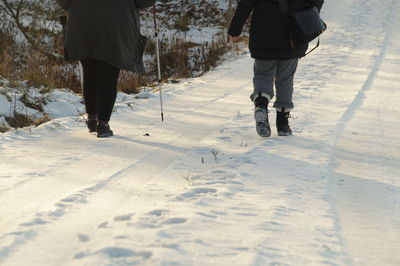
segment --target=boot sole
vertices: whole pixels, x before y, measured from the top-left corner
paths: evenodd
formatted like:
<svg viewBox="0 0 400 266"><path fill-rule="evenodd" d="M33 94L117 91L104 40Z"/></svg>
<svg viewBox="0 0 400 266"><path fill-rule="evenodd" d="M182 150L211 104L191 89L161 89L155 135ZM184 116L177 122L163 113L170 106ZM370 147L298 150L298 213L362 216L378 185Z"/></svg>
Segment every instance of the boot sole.
<svg viewBox="0 0 400 266"><path fill-rule="evenodd" d="M100 138L106 138L114 136L113 134L101 134L99 135L98 133L97 137Z"/></svg>
<svg viewBox="0 0 400 266"><path fill-rule="evenodd" d="M254 115L256 123L256 130L259 136L262 137L267 138L265 137L270 137L271 133L271 129L268 120L267 112L266 110L261 108L257 108L255 111Z"/></svg>
<svg viewBox="0 0 400 266"><path fill-rule="evenodd" d="M292 135L292 132L278 132L278 136L288 136Z"/></svg>
<svg viewBox="0 0 400 266"><path fill-rule="evenodd" d="M110 132L102 133L97 133L97 137L100 138L106 138L114 136L113 131L110 130Z"/></svg>

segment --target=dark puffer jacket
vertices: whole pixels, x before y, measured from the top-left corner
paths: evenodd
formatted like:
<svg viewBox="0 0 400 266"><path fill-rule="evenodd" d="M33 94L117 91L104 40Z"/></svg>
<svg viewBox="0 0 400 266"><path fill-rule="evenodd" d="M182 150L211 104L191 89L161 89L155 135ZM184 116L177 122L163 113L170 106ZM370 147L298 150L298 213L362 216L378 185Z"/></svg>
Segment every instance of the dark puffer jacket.
<svg viewBox="0 0 400 266"><path fill-rule="evenodd" d="M303 57L308 49L308 44L291 49L287 30L280 11L278 0L240 0L235 14L233 18L229 29L228 34L232 36L240 36L243 26L252 12L253 14L250 31L250 41L249 46L252 57L256 59L270 60L277 59L290 59ZM290 11L298 11L303 10L308 6L314 6L321 9L325 0L288 0L289 8Z"/></svg>
<svg viewBox="0 0 400 266"><path fill-rule="evenodd" d="M69 12L68 25L66 40L66 61L78 61L90 57L107 63L119 69L123 69L139 73L144 72L144 68L142 60L145 42L145 38L140 33L139 9L148 7L154 4L156 0L57 0L59 4Z"/></svg>

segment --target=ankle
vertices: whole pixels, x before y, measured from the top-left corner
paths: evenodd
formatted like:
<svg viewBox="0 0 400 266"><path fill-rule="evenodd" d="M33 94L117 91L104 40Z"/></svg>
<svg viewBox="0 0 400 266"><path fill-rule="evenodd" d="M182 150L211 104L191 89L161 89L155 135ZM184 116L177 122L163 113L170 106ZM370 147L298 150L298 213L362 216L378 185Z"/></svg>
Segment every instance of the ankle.
<svg viewBox="0 0 400 266"><path fill-rule="evenodd" d="M277 124L281 124L285 125L285 124L287 125L288 124L288 120L290 115L290 112L289 111L285 111L285 109L281 109L280 112L277 108L276 122Z"/></svg>
<svg viewBox="0 0 400 266"><path fill-rule="evenodd" d="M98 123L99 125L103 126L107 126L110 124L108 123L110 122L106 121L99 120Z"/></svg>
<svg viewBox="0 0 400 266"><path fill-rule="evenodd" d="M255 107L259 107L266 108L268 107L268 104L269 102L267 98L262 96L260 96L256 98L254 102L255 106Z"/></svg>

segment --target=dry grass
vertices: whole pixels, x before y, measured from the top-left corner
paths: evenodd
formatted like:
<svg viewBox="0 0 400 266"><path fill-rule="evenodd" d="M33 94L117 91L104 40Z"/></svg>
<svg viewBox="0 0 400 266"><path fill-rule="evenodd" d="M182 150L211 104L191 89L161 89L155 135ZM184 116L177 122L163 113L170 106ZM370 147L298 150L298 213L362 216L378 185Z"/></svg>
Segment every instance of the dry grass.
<svg viewBox="0 0 400 266"><path fill-rule="evenodd" d="M9 125L14 128L20 128L29 126L33 124L33 120L30 116L17 113L16 114L15 112L13 117L6 117L6 120Z"/></svg>
<svg viewBox="0 0 400 266"><path fill-rule="evenodd" d="M0 56L0 75L10 80L25 80L29 81L30 85L37 88L43 87L52 88L69 88L76 92L80 92L80 85L77 66L73 65L63 65L59 59L59 61L48 58L32 48L26 47L24 51L16 49L11 53L5 50Z"/></svg>
<svg viewBox="0 0 400 266"><path fill-rule="evenodd" d="M140 75L126 71L121 71L118 84L118 89L123 92L129 94L133 93L137 93L139 92L141 87L146 86L147 86L151 83L151 79L148 76Z"/></svg>
<svg viewBox="0 0 400 266"><path fill-rule="evenodd" d="M31 126L38 126L48 121L50 121L50 119L48 116L44 116L36 119L28 115L16 113L15 112L13 117L6 117L6 120L10 127L15 128L21 128ZM9 129L3 128L4 132L8 130Z"/></svg>
<svg viewBox="0 0 400 266"><path fill-rule="evenodd" d="M40 49L28 40L25 45L15 39L18 30L14 23L10 20L7 25L3 22L0 28L0 75L12 82L7 87L19 88L21 83L12 81L28 81L28 86L39 88L43 94L57 88L68 88L77 93L82 93L78 64L66 64L61 58L52 56L54 54L63 55L63 39L60 30L54 30L53 23L58 24L57 18L59 14L54 9L40 2L35 3L35 9L30 8L26 15L35 17L38 24L33 24L21 30L26 30L36 41ZM174 38L161 40L161 52L160 56L163 81L194 77L201 75L220 63L221 57L229 50L223 38L209 43L191 43L185 39ZM159 23L168 28L185 32L192 27L199 27L212 25L222 27L226 24L223 11L219 9L216 1L200 0L195 3L189 0L173 1L162 0L158 4L159 12L169 15L159 17ZM146 53L146 59L152 62L146 62L148 73L144 75L139 75L123 71L121 73L118 86L119 90L128 93L138 93L142 87L152 87L158 79L157 74L157 67L155 55L155 41L150 41ZM48 120L48 117L37 119L18 113L14 110L15 116L6 120L11 127L21 127L37 125ZM25 106L43 113L43 102L33 100L26 94L21 99ZM152 16L150 8L142 13L145 18ZM45 22L52 21L43 25L39 23L43 18ZM0 128L0 133L6 129Z"/></svg>
<svg viewBox="0 0 400 266"><path fill-rule="evenodd" d="M177 38L171 40L165 39L160 42L160 60L162 79L164 82L168 80L175 80L185 78L197 77L203 74L219 64L223 55L228 52L231 48L222 37L219 40L208 43L198 44ZM138 93L142 87L152 87L158 79L156 55L156 46L154 41L150 41L146 50L146 54L153 58L150 62L146 62L148 74L144 75L139 75L125 71L121 72L118 89L126 93Z"/></svg>
<svg viewBox="0 0 400 266"><path fill-rule="evenodd" d="M164 40L160 46L160 61L162 73L162 77L164 80L171 79L175 79L195 77L199 76L210 70L213 67L217 66L220 62L222 57L229 49L227 43L222 39L209 43L197 44L176 38L170 41ZM155 61L151 66L150 71L150 76L155 76L157 66Z"/></svg>
<svg viewBox="0 0 400 266"><path fill-rule="evenodd" d="M40 112L44 112L43 106L44 102L44 99L39 100L41 101L36 101L30 98L28 94L29 93L24 93L19 100L27 107L38 111Z"/></svg>

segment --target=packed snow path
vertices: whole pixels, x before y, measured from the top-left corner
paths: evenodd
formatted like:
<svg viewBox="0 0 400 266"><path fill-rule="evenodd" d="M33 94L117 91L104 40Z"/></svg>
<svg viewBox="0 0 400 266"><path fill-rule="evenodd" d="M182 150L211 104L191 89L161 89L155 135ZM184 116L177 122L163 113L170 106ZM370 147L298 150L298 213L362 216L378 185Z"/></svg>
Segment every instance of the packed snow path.
<svg viewBox="0 0 400 266"><path fill-rule="evenodd" d="M255 133L251 103L248 97L251 91L252 61L248 56L229 62L200 78L165 87L166 105L166 122L159 122L158 98L139 100L121 94L111 124L117 136L109 139L99 139L87 133L82 119L75 117L59 119L34 129L0 135L0 265L326 265L400 265L400 198L400 94L400 3L396 0L337 0L327 2L323 13L330 30L322 37L322 47L314 54L301 61L296 83L294 119L290 121L295 134L290 137L277 137L275 132L270 139L260 139ZM269 120L274 121L275 115L271 111Z"/></svg>

